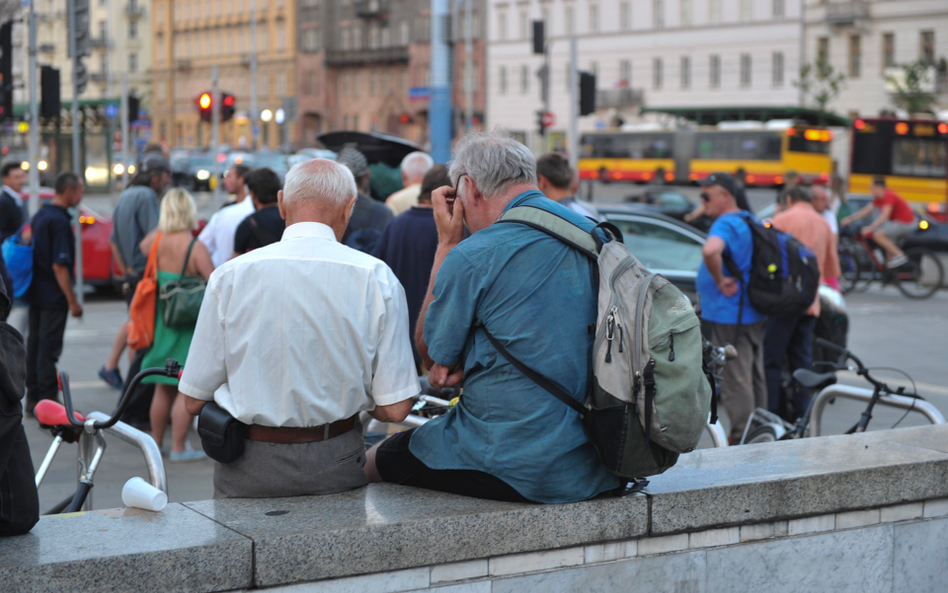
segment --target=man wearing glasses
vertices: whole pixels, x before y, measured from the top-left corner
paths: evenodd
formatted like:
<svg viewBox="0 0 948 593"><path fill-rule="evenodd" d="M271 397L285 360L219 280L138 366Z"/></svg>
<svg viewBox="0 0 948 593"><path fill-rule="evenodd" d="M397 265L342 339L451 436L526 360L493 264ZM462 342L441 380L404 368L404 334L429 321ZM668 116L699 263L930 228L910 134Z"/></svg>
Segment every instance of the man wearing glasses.
<svg viewBox="0 0 948 593"><path fill-rule="evenodd" d="M737 442L741 437L748 419L755 407L767 407L767 389L763 360L763 348L766 325L766 317L751 306L745 290L740 287L749 281L753 244L751 232L742 217L754 217L748 212L742 211L735 197L740 191L733 178L727 173L713 173L700 182L702 189L701 197L706 215L714 220L703 248L703 261L699 268L696 284L700 299L702 322L706 335L718 347L730 342L737 350L739 356L724 367L720 389L721 399L731 423L730 442ZM724 263L726 257L731 260L743 276L742 283L728 271Z"/></svg>
<svg viewBox="0 0 948 593"><path fill-rule="evenodd" d="M485 329L527 367L553 381L582 403L591 374L589 366L597 308L592 261L582 253L541 231L516 223L494 223L508 208L529 205L549 211L590 232L595 223L544 196L537 189L534 157L523 144L496 134L474 134L461 139L448 174L454 185L437 189L431 194L439 240L428 290L415 334L419 352L435 387L464 384L461 400L451 411L421 427L395 435L369 451L365 470L370 479L499 500L556 503L588 499L619 487L619 480L604 469L586 436L579 415L515 368L492 346ZM472 234L462 241L465 225Z"/></svg>

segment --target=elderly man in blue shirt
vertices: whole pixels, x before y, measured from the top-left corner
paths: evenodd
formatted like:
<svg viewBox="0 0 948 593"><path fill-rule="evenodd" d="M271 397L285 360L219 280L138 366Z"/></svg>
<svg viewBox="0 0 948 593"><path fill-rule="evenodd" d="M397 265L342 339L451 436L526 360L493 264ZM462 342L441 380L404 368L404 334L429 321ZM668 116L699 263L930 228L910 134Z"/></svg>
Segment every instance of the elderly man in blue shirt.
<svg viewBox="0 0 948 593"><path fill-rule="evenodd" d="M597 309L592 262L585 255L541 231L519 224L494 223L509 207L527 205L550 211L589 231L595 223L544 196L537 190L534 157L523 144L496 134L473 134L462 139L448 174L454 186L437 189L432 196L439 240L428 291L416 332L419 353L430 372L430 383L436 387L464 384L464 392L456 408L421 427L392 436L369 451L366 469L369 479L500 500L552 503L580 501L617 489L620 481L603 467L585 433L579 415L516 369L490 345L484 327L515 357L583 402L591 376L591 353ZM465 223L472 235L462 241Z"/></svg>

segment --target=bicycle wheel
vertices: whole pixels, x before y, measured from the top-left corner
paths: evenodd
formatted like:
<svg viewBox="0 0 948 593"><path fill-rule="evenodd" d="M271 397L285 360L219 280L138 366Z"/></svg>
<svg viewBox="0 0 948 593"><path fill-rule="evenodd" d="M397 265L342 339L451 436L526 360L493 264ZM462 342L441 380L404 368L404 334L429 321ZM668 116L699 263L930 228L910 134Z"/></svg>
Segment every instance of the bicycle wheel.
<svg viewBox="0 0 948 593"><path fill-rule="evenodd" d="M777 441L779 437L778 436L776 427L771 424L764 424L755 429L748 434L745 444L755 444L773 442Z"/></svg>
<svg viewBox="0 0 948 593"><path fill-rule="evenodd" d="M924 247L915 247L906 250L905 254L908 259L908 263L894 271L896 285L905 296L917 299L928 298L938 290L944 279L944 271L941 263L932 250Z"/></svg>
<svg viewBox="0 0 948 593"><path fill-rule="evenodd" d="M839 256L840 272L839 283L842 294L847 294L856 288L860 281L861 269L861 265L857 255L853 251L853 247L846 245L841 245L838 252Z"/></svg>

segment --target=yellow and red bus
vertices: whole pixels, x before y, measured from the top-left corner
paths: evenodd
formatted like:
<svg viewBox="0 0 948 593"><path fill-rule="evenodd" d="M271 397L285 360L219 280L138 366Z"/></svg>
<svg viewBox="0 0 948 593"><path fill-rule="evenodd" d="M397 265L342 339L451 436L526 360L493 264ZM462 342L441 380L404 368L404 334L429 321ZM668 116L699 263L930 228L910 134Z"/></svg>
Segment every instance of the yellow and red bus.
<svg viewBox="0 0 948 593"><path fill-rule="evenodd" d="M827 183L831 169L830 144L833 134L825 128L790 124L773 127L752 124L732 128L727 126L709 129L650 131L590 132L582 137L579 164L580 178L613 181L672 183L696 182L716 171L730 172L750 186L778 186L783 184L788 171L796 171L805 183Z"/></svg>
<svg viewBox="0 0 948 593"><path fill-rule="evenodd" d="M870 193L873 176L881 175L886 178L886 186L907 200L925 203L937 202L944 203L948 197L948 123L939 121L889 118L858 119L853 122L849 186L850 193L866 194Z"/></svg>

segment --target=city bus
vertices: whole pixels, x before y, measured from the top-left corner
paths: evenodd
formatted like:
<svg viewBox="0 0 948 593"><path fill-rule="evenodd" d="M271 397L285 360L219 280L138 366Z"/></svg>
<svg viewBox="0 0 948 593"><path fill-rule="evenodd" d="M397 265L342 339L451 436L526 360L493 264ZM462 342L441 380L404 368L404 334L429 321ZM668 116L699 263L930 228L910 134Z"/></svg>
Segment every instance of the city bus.
<svg viewBox="0 0 948 593"><path fill-rule="evenodd" d="M879 175L886 177L886 186L907 200L925 203L935 202L944 203L948 196L948 123L931 120L881 118L877 119L858 119L853 122L849 186L850 193L870 194L872 177Z"/></svg>
<svg viewBox="0 0 948 593"><path fill-rule="evenodd" d="M781 186L788 171L796 171L805 183L827 183L831 169L830 144L833 134L825 128L795 124L781 120L763 124L759 122L724 122L717 127L683 130L593 132L582 136L579 164L580 179L666 183L687 183L699 181L715 171L730 172L750 186Z"/></svg>

